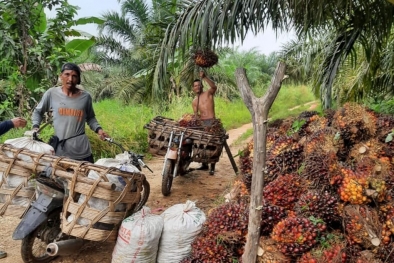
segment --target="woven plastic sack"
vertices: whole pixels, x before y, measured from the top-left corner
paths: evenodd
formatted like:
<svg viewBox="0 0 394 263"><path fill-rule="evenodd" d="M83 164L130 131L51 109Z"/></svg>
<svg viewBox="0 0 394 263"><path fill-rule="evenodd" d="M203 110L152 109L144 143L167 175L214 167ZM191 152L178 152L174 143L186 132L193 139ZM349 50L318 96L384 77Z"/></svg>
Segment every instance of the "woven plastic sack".
<svg viewBox="0 0 394 263"><path fill-rule="evenodd" d="M196 207L195 203L189 200L184 204L177 204L164 211L161 215L164 221L164 229L160 240L157 263L177 263L190 254L191 250L191 244L194 239L202 230L202 226L206 219L206 217L203 211Z"/></svg>
<svg viewBox="0 0 394 263"><path fill-rule="evenodd" d="M24 148L35 152L47 154L54 155L53 147L43 142L35 140L31 137L19 137L21 138L10 139L5 141L5 144L9 144L16 148ZM9 187L18 187L21 183L27 185L27 178L22 176L10 174L7 178L7 182L3 182ZM19 154L18 158L25 162L32 163L34 162L30 156ZM14 153L7 151L4 153L9 157L14 159ZM3 174L4 173L0 172L0 183L2 180Z"/></svg>
<svg viewBox="0 0 394 263"><path fill-rule="evenodd" d="M158 215L151 214L150 208L144 206L140 211L123 220L119 231L117 241L112 256L112 263L155 263L156 261L157 254L160 237L162 232L164 223L162 217Z"/></svg>
<svg viewBox="0 0 394 263"><path fill-rule="evenodd" d="M55 153L53 147L43 142L35 140L31 137L21 137L7 140L3 143L11 145L16 148L24 148L35 152L47 154L52 155ZM12 189L17 187L22 184L25 189L34 189L34 182L30 180L29 182L28 177L10 173L5 179L4 177L4 173L0 171L0 186L4 189ZM13 197L11 204L26 207L29 205L31 200L29 198L19 197ZM25 162L30 163L34 162L31 157L23 154L18 154L17 158ZM14 154L9 151L4 151L5 155L11 158L15 158ZM5 197L0 193L0 202L5 202ZM45 164L45 162L42 163Z"/></svg>
<svg viewBox="0 0 394 263"><path fill-rule="evenodd" d="M123 171L132 172L140 172L134 165L127 163L129 159L128 158L127 151L126 153L117 155L116 158L103 158L96 161L95 164L102 165L108 167L115 167ZM91 197L88 201L88 205L92 208L99 210L104 210L110 203L106 200L94 197ZM122 177L116 175L108 174L107 177L110 182L116 185L115 191L122 191L126 183ZM90 221L88 219L80 217L77 221L78 224L83 225L89 225ZM96 171L89 171L88 178L96 179L100 178ZM125 205L120 203L115 206L115 211L125 211ZM85 195L81 195L78 200L78 204L82 204L85 200L86 196ZM70 215L68 219L69 222L73 220L74 215Z"/></svg>

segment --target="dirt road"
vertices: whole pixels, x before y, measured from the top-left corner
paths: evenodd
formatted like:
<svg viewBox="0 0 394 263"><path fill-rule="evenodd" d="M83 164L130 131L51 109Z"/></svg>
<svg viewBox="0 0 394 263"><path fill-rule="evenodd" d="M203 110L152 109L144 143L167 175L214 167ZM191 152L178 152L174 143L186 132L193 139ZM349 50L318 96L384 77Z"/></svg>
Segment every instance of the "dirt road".
<svg viewBox="0 0 394 263"><path fill-rule="evenodd" d="M147 177L151 187L151 192L148 201L146 205L159 214L167 208L175 204L184 203L188 200L195 201L198 207L207 213L212 208L223 201L223 196L228 191L236 177L227 154L223 149L223 154L216 166L216 171L214 176L210 176L207 171L194 171L184 176L175 178L173 184L170 196L164 197L161 193L161 174L163 162L163 157L156 157L146 162L154 172L153 174L146 170L143 171ZM110 263L112 251L115 243L87 242L80 250L75 252L75 255L64 257L59 257L51 262L58 263ZM20 220L16 218L6 217L0 218L0 250L5 250L8 254L8 258L0 259L0 263L23 263L20 254L20 249L21 241L16 241L12 240L12 232ZM228 141L232 154L236 155L239 149L243 148L245 144L241 143L236 145L232 144L240 136L253 126L251 124L247 124L239 128L228 131L229 137ZM191 167L198 167L200 164L192 163ZM235 162L238 164L237 157Z"/></svg>

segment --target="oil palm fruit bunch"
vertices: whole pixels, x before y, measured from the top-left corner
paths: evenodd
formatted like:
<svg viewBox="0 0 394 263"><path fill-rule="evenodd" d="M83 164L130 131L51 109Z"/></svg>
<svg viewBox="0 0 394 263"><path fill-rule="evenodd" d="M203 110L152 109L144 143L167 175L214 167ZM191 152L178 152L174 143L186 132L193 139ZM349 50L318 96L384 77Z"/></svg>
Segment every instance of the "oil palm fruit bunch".
<svg viewBox="0 0 394 263"><path fill-rule="evenodd" d="M196 65L197 65L204 68L208 68L213 66L217 64L218 62L218 58L219 58L217 54L211 50L210 49L206 49L202 50L200 49L195 52L193 57Z"/></svg>
<svg viewBox="0 0 394 263"><path fill-rule="evenodd" d="M292 262L290 258L285 256L284 254L279 251L276 245L275 241L269 238L262 236L259 241L259 247L258 254L257 263L288 263Z"/></svg>
<svg viewBox="0 0 394 263"><path fill-rule="evenodd" d="M366 174L360 174L362 173L357 174L350 169L343 167L340 170L343 178L342 182L338 191L340 196L340 199L345 202L349 202L351 204L365 204L371 202L370 198L366 194L366 189L368 189L368 178Z"/></svg>
<svg viewBox="0 0 394 263"><path fill-rule="evenodd" d="M180 120L178 121L179 125L179 126L184 127L202 127L201 122L194 114L187 113L189 114L184 114Z"/></svg>
<svg viewBox="0 0 394 263"><path fill-rule="evenodd" d="M388 195L386 183L383 179L375 177L369 177L368 179L369 187L367 191L367 195L372 198L375 202L382 202L388 200L389 200L390 196Z"/></svg>
<svg viewBox="0 0 394 263"><path fill-rule="evenodd" d="M345 251L344 250L344 245L342 244L334 244L327 247L319 247L313 250L302 255L297 261L297 263L346 263L347 261L347 255Z"/></svg>
<svg viewBox="0 0 394 263"><path fill-rule="evenodd" d="M296 172L301 165L303 158L303 146L298 143L294 138L290 137L282 137L277 139L267 154L267 158L266 165L268 172L264 177L265 182L270 182L276 178L279 174L283 174Z"/></svg>
<svg viewBox="0 0 394 263"><path fill-rule="evenodd" d="M361 246L366 249L372 248L373 249L377 248L381 243L380 235L382 230L382 226L379 221L379 217L376 209L369 207L365 205L361 206L357 205L348 205L344 207L344 214L343 214L345 233L346 231L346 237L350 245L357 244Z"/></svg>
<svg viewBox="0 0 394 263"><path fill-rule="evenodd" d="M329 224L335 221L339 221L340 217L338 209L338 198L327 191L322 192L320 191L312 190L302 195L296 204L296 210L298 214L307 217L313 216L313 217L321 219L328 224Z"/></svg>
<svg viewBox="0 0 394 263"><path fill-rule="evenodd" d="M301 217L287 217L275 225L271 234L271 238L276 241L279 249L282 253L288 256L298 256L308 251L314 247L318 243L317 239L321 233L326 230L326 224L322 221L317 223L307 218Z"/></svg>
<svg viewBox="0 0 394 263"><path fill-rule="evenodd" d="M394 127L394 118L392 115L388 115L380 114L377 117L377 137L381 142L385 142L387 135L393 131Z"/></svg>
<svg viewBox="0 0 394 263"><path fill-rule="evenodd" d="M310 181L312 186L317 189L327 188L331 186L330 185L331 175L335 173L338 164L338 160L335 152L327 152L329 153L315 151L315 154L312 154L305 157L305 160L303 165L299 172L300 172L302 176Z"/></svg>
<svg viewBox="0 0 394 263"><path fill-rule="evenodd" d="M285 208L273 205L265 204L262 208L262 215L261 226L260 231L261 235L267 235L271 233L273 228L276 224L287 216L287 212Z"/></svg>
<svg viewBox="0 0 394 263"><path fill-rule="evenodd" d="M387 203L389 204L384 204L379 207L379 212L380 220L382 223L382 232L381 234L382 238L382 242L385 246L386 245L390 244L391 240L391 236L393 236L394 234L394 205L391 203Z"/></svg>
<svg viewBox="0 0 394 263"><path fill-rule="evenodd" d="M213 209L208 218L204 224L203 229L203 235L210 237L214 240L220 233L227 232L233 232L237 234L242 237L242 242L244 242L245 237L247 233L248 225L248 203L243 200L236 200L238 201L229 202L222 205Z"/></svg>
<svg viewBox="0 0 394 263"><path fill-rule="evenodd" d="M204 131L208 133L217 135L224 134L225 134L225 131L223 127L222 123L220 119L214 119L212 124L210 126L204 127Z"/></svg>
<svg viewBox="0 0 394 263"><path fill-rule="evenodd" d="M233 249L219 240L217 237L213 238L206 236L197 236L191 245L191 255L187 258L180 262L187 263L203 263L207 262L218 263L234 263L233 259L236 257L233 253Z"/></svg>
<svg viewBox="0 0 394 263"><path fill-rule="evenodd" d="M376 132L376 124L377 120L376 116L361 105L353 103L346 103L341 109L337 110L334 116L332 126L340 131L341 136L352 145L362 140L367 140L374 136Z"/></svg>
<svg viewBox="0 0 394 263"><path fill-rule="evenodd" d="M300 136L304 136L311 133L308 131L308 127L312 121L313 121L319 117L318 114L318 112L314 111L304 111L299 115L297 119L296 118L297 123L301 124L300 128L299 126L298 129L298 133Z"/></svg>
<svg viewBox="0 0 394 263"><path fill-rule="evenodd" d="M264 200L269 204L283 207L288 209L292 209L304 190L304 183L299 175L293 174L285 174L287 175L282 175L277 178L266 186L263 191Z"/></svg>

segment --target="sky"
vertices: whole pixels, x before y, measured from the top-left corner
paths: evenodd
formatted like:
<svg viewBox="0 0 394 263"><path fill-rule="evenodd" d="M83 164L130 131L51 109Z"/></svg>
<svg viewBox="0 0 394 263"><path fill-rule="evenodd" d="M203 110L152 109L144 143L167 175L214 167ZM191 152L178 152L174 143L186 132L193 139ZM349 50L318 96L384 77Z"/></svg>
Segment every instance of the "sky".
<svg viewBox="0 0 394 263"><path fill-rule="evenodd" d="M230 47L238 47L238 50L243 51L247 51L254 48L261 53L268 55L272 52L280 50L282 44L294 37L294 33L284 33L277 36L275 34L272 30L267 29L266 31L259 34L255 36L251 33L247 35L243 43L237 41L234 45L230 45ZM69 3L79 7L77 18L82 17L96 16L99 17L106 11L120 11L120 5L117 0L104 0L100 1L94 0L68 0ZM96 26L97 25L91 24L89 25L79 26L75 28L87 32L93 35L97 35L98 34ZM47 10L48 17L54 16L55 12Z"/></svg>

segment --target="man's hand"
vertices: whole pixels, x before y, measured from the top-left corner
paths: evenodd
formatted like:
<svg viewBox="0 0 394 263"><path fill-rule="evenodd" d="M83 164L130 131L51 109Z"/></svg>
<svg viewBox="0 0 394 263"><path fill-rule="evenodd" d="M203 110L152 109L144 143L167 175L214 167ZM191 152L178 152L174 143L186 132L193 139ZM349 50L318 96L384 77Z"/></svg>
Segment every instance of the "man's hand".
<svg viewBox="0 0 394 263"><path fill-rule="evenodd" d="M201 79L205 78L206 76L204 71L200 71L199 75Z"/></svg>
<svg viewBox="0 0 394 263"><path fill-rule="evenodd" d="M101 140L105 140L104 139L109 137L109 136L106 132L101 129L99 130L97 131L99 132L97 132Z"/></svg>
<svg viewBox="0 0 394 263"><path fill-rule="evenodd" d="M14 128L16 128L25 127L27 123L28 122L24 119L20 117L17 117L10 120L12 121Z"/></svg>

